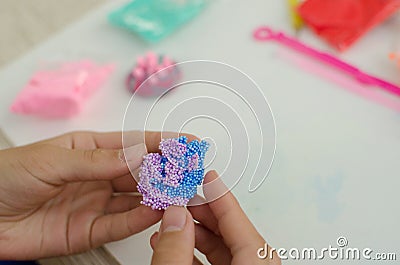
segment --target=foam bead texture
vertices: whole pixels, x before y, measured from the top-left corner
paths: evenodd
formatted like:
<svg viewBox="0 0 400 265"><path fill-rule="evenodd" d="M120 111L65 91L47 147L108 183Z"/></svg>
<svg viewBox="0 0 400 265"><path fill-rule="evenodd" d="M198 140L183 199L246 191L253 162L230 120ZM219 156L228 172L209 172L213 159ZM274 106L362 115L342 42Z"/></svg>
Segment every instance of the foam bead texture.
<svg viewBox="0 0 400 265"><path fill-rule="evenodd" d="M191 198L195 196L197 192L197 186L201 185L204 178L204 159L209 146L209 142L195 140L189 143L184 135L178 138L163 139L159 146L161 153L150 153L144 157L139 175L140 180L137 187L139 192L143 195L143 199L141 203L155 210L164 210L172 205L185 206Z"/></svg>

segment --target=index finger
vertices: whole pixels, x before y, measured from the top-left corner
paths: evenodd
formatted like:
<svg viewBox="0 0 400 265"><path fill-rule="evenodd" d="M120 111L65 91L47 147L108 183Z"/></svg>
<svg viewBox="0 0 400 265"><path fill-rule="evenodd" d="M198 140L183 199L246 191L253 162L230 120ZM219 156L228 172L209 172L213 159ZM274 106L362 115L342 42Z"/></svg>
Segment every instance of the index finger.
<svg viewBox="0 0 400 265"><path fill-rule="evenodd" d="M103 132L81 131L77 131L68 133L52 138L39 142L40 143L49 143L57 145L64 148L73 149L122 149L123 145L122 136L126 137L126 145L132 146L144 142L143 132L139 131L117 132Z"/></svg>
<svg viewBox="0 0 400 265"><path fill-rule="evenodd" d="M170 132L156 132L149 131L145 132L145 141L148 153L149 152L159 152L159 145L162 139L171 138L176 138L180 136L185 136L188 138L188 142L192 141L196 139L199 140L199 138L191 134L186 133Z"/></svg>
<svg viewBox="0 0 400 265"><path fill-rule="evenodd" d="M137 131L115 132L101 132L80 131L69 133L43 141L41 142L50 142L69 149L120 149L146 142L147 152L159 152L159 144L162 138L172 138L182 136L186 136L190 142L191 141L199 138L191 134L172 132Z"/></svg>

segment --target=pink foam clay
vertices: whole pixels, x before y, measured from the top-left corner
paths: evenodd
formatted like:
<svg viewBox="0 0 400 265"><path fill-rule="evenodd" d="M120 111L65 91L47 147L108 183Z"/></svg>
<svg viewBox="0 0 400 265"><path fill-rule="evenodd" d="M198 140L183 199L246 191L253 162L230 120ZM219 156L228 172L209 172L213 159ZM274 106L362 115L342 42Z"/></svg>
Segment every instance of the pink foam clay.
<svg viewBox="0 0 400 265"><path fill-rule="evenodd" d="M85 101L105 82L114 69L114 65L110 65L99 66L89 60L81 60L83 61L64 63L58 69L52 70L39 71L35 73L27 84L19 94L10 108L12 112L20 114L31 115L35 115L50 118L65 118L73 116L77 114L81 111Z"/></svg>

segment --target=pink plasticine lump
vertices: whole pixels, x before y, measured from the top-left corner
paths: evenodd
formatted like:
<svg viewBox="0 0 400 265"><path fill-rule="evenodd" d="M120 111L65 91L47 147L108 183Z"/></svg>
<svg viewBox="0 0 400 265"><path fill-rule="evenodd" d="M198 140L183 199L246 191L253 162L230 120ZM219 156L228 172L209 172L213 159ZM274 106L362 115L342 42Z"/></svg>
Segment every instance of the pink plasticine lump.
<svg viewBox="0 0 400 265"><path fill-rule="evenodd" d="M14 113L29 115L35 115L47 118L66 118L74 116L80 112L86 99L90 97L108 78L115 68L113 64L99 66L89 60L80 60L82 61L63 63L58 69L52 70L45 70L36 72L16 98L10 109Z"/></svg>

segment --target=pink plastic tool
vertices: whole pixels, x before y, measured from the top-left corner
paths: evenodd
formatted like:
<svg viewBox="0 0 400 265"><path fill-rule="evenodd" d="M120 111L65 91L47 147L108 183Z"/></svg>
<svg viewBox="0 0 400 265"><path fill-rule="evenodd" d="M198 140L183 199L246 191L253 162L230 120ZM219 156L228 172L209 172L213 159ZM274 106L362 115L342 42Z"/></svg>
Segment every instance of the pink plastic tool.
<svg viewBox="0 0 400 265"><path fill-rule="evenodd" d="M11 107L12 112L25 115L29 114L49 118L66 118L78 114L82 108L84 101L94 93L106 80L113 71L115 67L111 64L102 66L99 66L88 60L84 60L76 62L70 62L62 64L59 68L51 70L44 70L36 72L25 87L18 95Z"/></svg>
<svg viewBox="0 0 400 265"><path fill-rule="evenodd" d="M278 32L274 31L268 27L262 26L254 31L254 38L259 41L275 41L280 43L292 49L307 55L313 58L323 62L348 74L353 77L359 82L365 85L375 86L380 87L385 90L398 96L400 96L400 87L396 85L379 78L366 73L359 69L327 53L322 52L317 50L302 43L295 39L285 35L283 32Z"/></svg>
<svg viewBox="0 0 400 265"><path fill-rule="evenodd" d="M335 84L339 85L339 87L377 104L396 111L400 113L400 105L397 97L390 96L384 93L373 93L376 91L369 89L365 89L364 85L358 82L354 82L353 78L343 74L327 65L325 66L314 60L309 60L301 56L295 55L297 54L279 52L280 58L287 60L294 64L299 66L303 70L308 72L318 77L326 79Z"/></svg>

